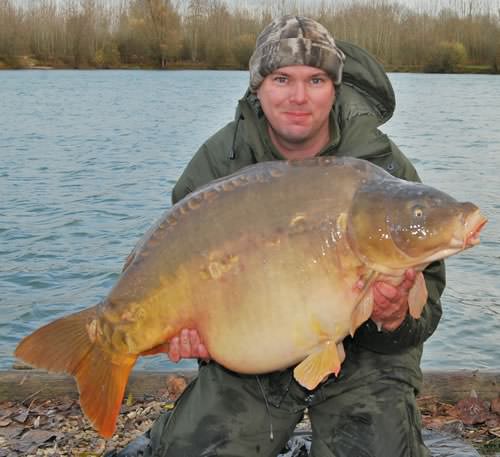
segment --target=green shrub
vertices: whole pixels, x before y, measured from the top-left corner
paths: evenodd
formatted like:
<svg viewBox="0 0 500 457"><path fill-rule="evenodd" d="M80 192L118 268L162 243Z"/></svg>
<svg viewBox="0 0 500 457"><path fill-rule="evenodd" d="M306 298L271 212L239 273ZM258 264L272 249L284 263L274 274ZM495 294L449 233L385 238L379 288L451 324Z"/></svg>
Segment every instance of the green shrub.
<svg viewBox="0 0 500 457"><path fill-rule="evenodd" d="M109 43L104 45L104 47L97 50L94 58L96 66L100 68L112 68L116 67L120 65L120 54L117 46L113 43Z"/></svg>
<svg viewBox="0 0 500 457"><path fill-rule="evenodd" d="M455 72L458 66L464 64L467 58L467 52L464 45L459 42L441 42L434 49L427 60L425 67L425 70L429 72L442 73L451 73Z"/></svg>

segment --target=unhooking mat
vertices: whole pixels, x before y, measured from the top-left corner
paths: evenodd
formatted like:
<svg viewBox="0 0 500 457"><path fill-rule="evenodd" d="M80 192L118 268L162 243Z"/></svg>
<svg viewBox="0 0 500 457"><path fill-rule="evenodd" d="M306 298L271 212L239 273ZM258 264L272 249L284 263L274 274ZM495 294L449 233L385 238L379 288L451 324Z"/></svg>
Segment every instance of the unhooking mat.
<svg viewBox="0 0 500 457"><path fill-rule="evenodd" d="M450 435L434 431L424 429L422 433L426 446L430 449L432 457L480 457L480 455L472 446L458 438ZM284 450L276 457L308 457L311 444L311 435L310 431L296 431L288 442ZM135 439L124 449L120 451L112 451L105 454L105 457L140 457L144 455L144 452L150 441L147 433Z"/></svg>
<svg viewBox="0 0 500 457"><path fill-rule="evenodd" d="M422 432L424 442L431 452L432 457L479 457L480 455L472 446L458 438L450 435L435 431L424 429ZM286 448L278 457L308 457L311 444L311 435L307 432L296 432L288 442Z"/></svg>

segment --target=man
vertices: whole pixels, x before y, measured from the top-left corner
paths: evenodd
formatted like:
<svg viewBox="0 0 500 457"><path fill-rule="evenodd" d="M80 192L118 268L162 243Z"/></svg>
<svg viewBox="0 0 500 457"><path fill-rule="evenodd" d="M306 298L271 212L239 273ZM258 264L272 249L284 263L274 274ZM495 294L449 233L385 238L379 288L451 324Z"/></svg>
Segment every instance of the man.
<svg viewBox="0 0 500 457"><path fill-rule="evenodd" d="M420 419L415 399L423 378L419 366L423 343L435 330L441 315L440 296L444 287L444 265L437 261L424 271L429 298L421 318L415 321L408 313L408 292L415 280L415 272L408 270L404 281L396 287L379 281L374 288L375 305L371 319L360 327L353 338L345 339L346 357L338 378L332 375L312 391L304 390L293 378L292 369L258 376L240 375L225 369L213 361L201 364L198 377L187 388L171 414L160 417L150 432L150 442L143 455L172 457L221 456L252 456L275 457L283 447L307 407L312 427L311 456L390 457L425 456L429 454L422 440ZM348 43L337 43L320 23L304 17L286 16L275 20L261 32L250 62L250 90L239 103L235 119L204 143L188 165L172 192L174 203L202 185L253 163L272 160L304 159L320 155L350 156L369 160L402 179L419 180L409 161L377 127L390 118L394 109L394 95L388 78L376 61L364 51ZM210 358L195 329L186 329L170 343L170 359L175 361L183 357Z"/></svg>

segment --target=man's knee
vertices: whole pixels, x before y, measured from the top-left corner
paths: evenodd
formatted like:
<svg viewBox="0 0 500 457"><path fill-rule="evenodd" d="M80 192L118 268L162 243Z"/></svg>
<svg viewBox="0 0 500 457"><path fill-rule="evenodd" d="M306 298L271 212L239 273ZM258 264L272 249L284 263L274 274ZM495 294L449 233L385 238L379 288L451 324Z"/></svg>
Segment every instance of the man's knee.
<svg viewBox="0 0 500 457"><path fill-rule="evenodd" d="M280 447L292 432L295 425L299 419L300 413L266 403L264 389L255 376L239 376L216 365L201 368L198 378L188 386L177 402L175 407L168 417L156 423L152 430L151 443L153 457L204 456L216 455L233 456L267 456L277 455ZM274 434L274 439L269 437Z"/></svg>
<svg viewBox="0 0 500 457"><path fill-rule="evenodd" d="M430 455L422 440L420 414L417 407L413 389L404 383L396 382L380 382L373 384L369 384L329 399L310 409L310 413L313 430L313 443L311 455L315 457L341 457L348 456L371 457L426 457Z"/></svg>

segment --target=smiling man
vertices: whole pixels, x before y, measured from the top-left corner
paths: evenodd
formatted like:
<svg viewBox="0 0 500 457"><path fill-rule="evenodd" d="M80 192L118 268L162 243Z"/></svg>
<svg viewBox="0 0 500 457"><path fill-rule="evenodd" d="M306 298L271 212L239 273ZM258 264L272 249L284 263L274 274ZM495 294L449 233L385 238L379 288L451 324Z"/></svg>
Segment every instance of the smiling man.
<svg viewBox="0 0 500 457"><path fill-rule="evenodd" d="M326 72L315 67L294 65L280 68L266 77L255 92L268 122L268 132L271 140L280 152L288 159L303 159L315 156L329 141L329 115L335 100L335 87L332 80Z"/></svg>
<svg viewBox="0 0 500 457"><path fill-rule="evenodd" d="M421 438L420 420L415 398L423 380L419 365L423 343L435 330L441 315L440 296L444 287L444 266L437 261L423 272L430 298L419 320L408 315L408 293L415 280L415 272L407 271L405 280L397 286L378 282L374 289L375 306L371 319L359 328L353 338L344 339L346 355L339 377L331 376L311 392L296 384L291 369L259 376L239 375L209 360L201 364L198 377L184 392L172 413L161 416L141 443L148 445L131 447L117 455L139 455L171 457L190 456L275 457L283 447L307 408L312 426L311 455L315 457L420 457L430 455ZM304 17L286 16L274 20L259 36L250 63L250 89L238 105L235 119L204 143L188 165L173 191L174 203L206 183L254 163L273 160L304 159L320 155L351 156L371 161L398 177L409 180L419 180L407 157L377 128L392 116L395 102L392 87L383 69L368 53L351 44L336 42L327 30L315 21ZM210 358L195 329L186 329L170 343L170 359L176 361L183 357Z"/></svg>

